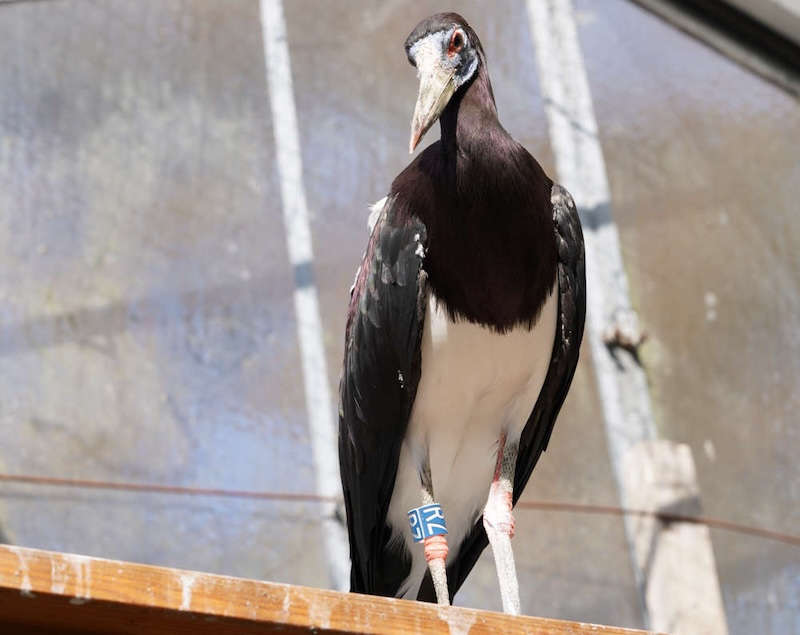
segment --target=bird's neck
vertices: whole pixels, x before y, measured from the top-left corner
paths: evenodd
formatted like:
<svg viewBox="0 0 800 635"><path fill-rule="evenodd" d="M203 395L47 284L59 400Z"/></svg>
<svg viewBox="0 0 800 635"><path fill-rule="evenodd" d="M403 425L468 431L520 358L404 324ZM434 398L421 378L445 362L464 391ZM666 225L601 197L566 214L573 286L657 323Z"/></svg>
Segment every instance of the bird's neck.
<svg viewBox="0 0 800 635"><path fill-rule="evenodd" d="M414 179L408 191L409 207L420 214L428 229L428 245L425 262L430 288L447 309L453 319L460 318L503 332L519 324L530 325L534 323L554 284L556 258L550 199L552 183L532 156L505 131L499 122L488 74L482 61L473 80L455 94L440 118L441 133L440 142L429 147L413 166L430 177L434 190L429 200L427 189L419 186L429 179Z"/></svg>
<svg viewBox="0 0 800 635"><path fill-rule="evenodd" d="M440 117L440 137L446 158L455 159L459 152L476 152L481 141L499 133L506 134L499 122L492 88L484 60L480 61L474 77L469 83L457 91Z"/></svg>

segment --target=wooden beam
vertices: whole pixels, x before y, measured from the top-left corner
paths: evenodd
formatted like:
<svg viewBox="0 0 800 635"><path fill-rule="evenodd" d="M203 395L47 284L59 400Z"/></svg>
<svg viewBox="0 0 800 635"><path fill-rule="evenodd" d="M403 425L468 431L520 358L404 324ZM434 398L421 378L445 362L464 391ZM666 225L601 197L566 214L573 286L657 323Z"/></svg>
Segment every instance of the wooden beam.
<svg viewBox="0 0 800 635"><path fill-rule="evenodd" d="M51 633L181 633L204 634L283 632L288 633L414 633L567 633L632 634L640 631L532 617L514 617L497 613L294 586L5 545L0 545L0 632Z"/></svg>

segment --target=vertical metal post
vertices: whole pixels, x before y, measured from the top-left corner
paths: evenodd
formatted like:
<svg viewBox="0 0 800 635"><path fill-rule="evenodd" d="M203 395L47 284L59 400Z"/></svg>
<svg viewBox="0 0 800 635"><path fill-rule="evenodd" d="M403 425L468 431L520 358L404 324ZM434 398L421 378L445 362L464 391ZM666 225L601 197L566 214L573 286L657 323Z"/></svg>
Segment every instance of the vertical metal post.
<svg viewBox="0 0 800 635"><path fill-rule="evenodd" d="M266 71L275 140L275 153L279 176L284 225L290 262L295 274L294 299L311 444L318 494L340 499L342 495L338 467L336 428L333 416L334 403L330 393L323 342L320 310L316 288L313 278L313 258L311 232L304 185L300 143L285 17L281 0L260 0ZM322 531L333 588L343 590L349 587L349 560L346 534L343 526L335 517L335 503L323 504L324 517Z"/></svg>
<svg viewBox="0 0 800 635"><path fill-rule="evenodd" d="M660 469L667 469L685 485L675 491L699 494L691 458L668 442L658 441L645 372L631 356L623 351L615 358L604 342L608 328L626 321L636 329L637 317L631 306L617 228L612 217L609 187L586 70L580 48L571 0L527 0L530 26L536 50L540 81L559 180L572 194L581 214L586 246L587 296L587 332L600 396L611 462L623 506L671 505L676 501L670 499L657 477L644 478L644 474L657 475ZM661 527L645 525L627 516L625 526L636 580L641 593L644 623L653 629L690 633L727 633L727 629L708 528L681 528L679 540L665 539ZM668 578L675 570L652 563L685 562L692 558L693 582L690 593L677 593L675 581Z"/></svg>

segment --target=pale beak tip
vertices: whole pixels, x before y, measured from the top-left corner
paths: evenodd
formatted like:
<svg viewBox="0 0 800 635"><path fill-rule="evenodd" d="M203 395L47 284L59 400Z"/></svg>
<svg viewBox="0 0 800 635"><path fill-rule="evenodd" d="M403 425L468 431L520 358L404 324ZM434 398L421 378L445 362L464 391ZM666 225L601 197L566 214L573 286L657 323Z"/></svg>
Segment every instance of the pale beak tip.
<svg viewBox="0 0 800 635"><path fill-rule="evenodd" d="M414 151L419 142L419 134L412 134L409 144L409 154L413 154Z"/></svg>

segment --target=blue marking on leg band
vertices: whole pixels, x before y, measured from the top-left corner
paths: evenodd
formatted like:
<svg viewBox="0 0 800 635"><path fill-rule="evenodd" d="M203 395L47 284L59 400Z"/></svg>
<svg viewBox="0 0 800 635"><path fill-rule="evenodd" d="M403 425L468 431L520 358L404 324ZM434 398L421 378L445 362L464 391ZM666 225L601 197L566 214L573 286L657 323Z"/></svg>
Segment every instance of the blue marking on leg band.
<svg viewBox="0 0 800 635"><path fill-rule="evenodd" d="M435 503L433 504L425 505L412 509L408 511L409 524L414 542L420 542L429 537L437 535L445 535L448 533L443 513L440 505Z"/></svg>

